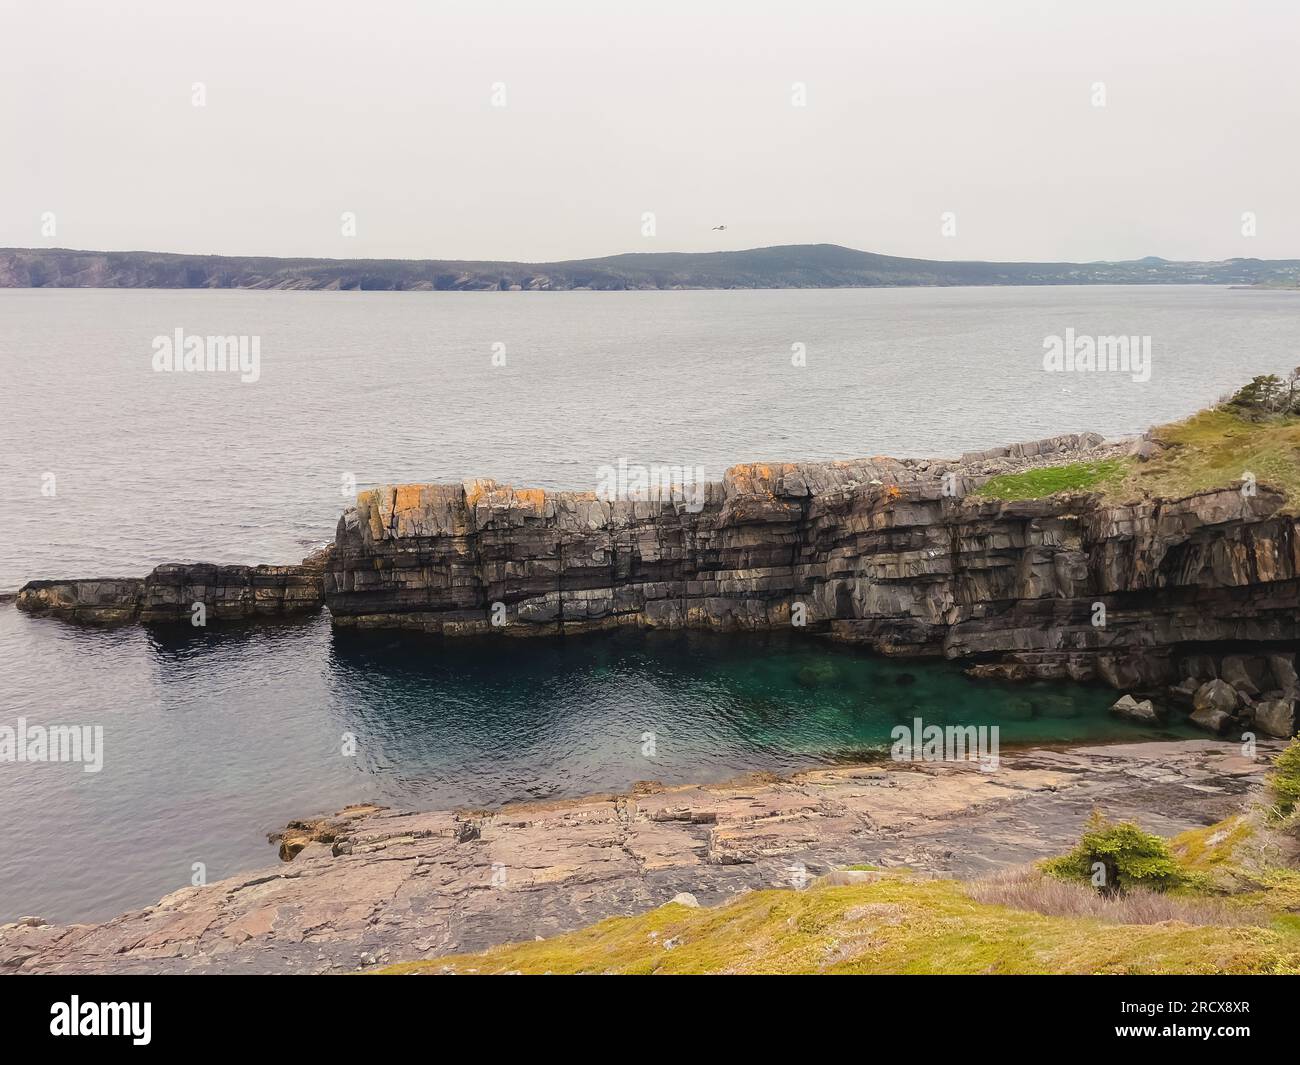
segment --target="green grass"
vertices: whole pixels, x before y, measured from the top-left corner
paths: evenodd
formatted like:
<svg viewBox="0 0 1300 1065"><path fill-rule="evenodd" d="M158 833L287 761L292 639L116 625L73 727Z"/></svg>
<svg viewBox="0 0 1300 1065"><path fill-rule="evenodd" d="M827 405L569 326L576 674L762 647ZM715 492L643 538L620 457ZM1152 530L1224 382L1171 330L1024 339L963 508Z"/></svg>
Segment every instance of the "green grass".
<svg viewBox="0 0 1300 1065"><path fill-rule="evenodd" d="M992 478L974 492L978 496L1007 500L1036 499L1068 491L1104 491L1122 481L1127 474L1132 463L1126 459L1113 458L1088 462L1078 462L1065 465L1034 468L1017 473L1000 475Z"/></svg>

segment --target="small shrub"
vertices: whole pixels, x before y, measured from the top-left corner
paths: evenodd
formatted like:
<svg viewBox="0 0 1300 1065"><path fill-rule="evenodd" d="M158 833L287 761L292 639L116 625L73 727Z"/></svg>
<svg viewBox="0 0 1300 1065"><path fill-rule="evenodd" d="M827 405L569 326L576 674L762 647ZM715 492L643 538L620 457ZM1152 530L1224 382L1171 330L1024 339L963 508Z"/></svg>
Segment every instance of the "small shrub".
<svg viewBox="0 0 1300 1065"><path fill-rule="evenodd" d="M1276 761L1274 771L1269 780L1270 791L1275 802L1278 818L1290 817L1295 811L1300 800L1300 737L1296 737L1288 744Z"/></svg>
<svg viewBox="0 0 1300 1065"><path fill-rule="evenodd" d="M1077 846L1067 855L1044 862L1043 872L1062 880L1090 882L1105 894L1116 894L1135 887L1155 891L1164 891L1183 883L1185 878L1165 841L1160 837L1143 831L1133 822L1110 823L1099 811L1094 811Z"/></svg>

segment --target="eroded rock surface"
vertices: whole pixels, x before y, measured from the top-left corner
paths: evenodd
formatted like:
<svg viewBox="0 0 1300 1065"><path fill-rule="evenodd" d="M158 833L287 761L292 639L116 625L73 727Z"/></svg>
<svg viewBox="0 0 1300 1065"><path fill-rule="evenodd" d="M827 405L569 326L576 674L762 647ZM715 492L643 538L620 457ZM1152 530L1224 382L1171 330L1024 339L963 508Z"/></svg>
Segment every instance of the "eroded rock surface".
<svg viewBox="0 0 1300 1065"><path fill-rule="evenodd" d="M968 763L856 766L807 772L788 781L759 780L704 787L642 788L632 794L474 812L395 813L361 806L290 828L294 860L199 888L185 888L150 906L97 925L50 926L32 919L0 927L0 972L341 972L553 935L614 915L639 913L687 892L706 906L745 890L797 885L835 866L871 864L966 878L1069 849L1094 806L1168 836L1238 811L1280 745L1261 747L1259 760L1243 757L1240 745L1207 740L1026 751L1004 756L1000 770L986 773Z"/></svg>

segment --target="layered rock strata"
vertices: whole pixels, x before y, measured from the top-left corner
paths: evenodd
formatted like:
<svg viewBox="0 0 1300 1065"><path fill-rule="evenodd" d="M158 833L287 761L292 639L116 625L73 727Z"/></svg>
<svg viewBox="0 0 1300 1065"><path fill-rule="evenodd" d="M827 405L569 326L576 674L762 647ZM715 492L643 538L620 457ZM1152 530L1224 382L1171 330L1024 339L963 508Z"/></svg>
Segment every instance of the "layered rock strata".
<svg viewBox="0 0 1300 1065"><path fill-rule="evenodd" d="M492 481L386 486L363 493L339 521L335 544L296 566L165 565L146 578L31 582L18 595L19 608L80 621L183 621L200 601L213 619L258 618L328 606L336 626L416 629L441 634L554 635L626 626L742 630L798 627L895 656L939 656L963 661L976 676L1090 680L1191 705L1196 687L1216 678L1232 654L1287 655L1300 648L1300 530L1281 493L1264 486L1216 488L1182 498L1115 505L1087 492L1012 502L982 497L974 490L996 474L1065 461L1111 457L1124 447L1085 433L940 460L878 458L832 463L755 464L732 467L722 479L646 500L604 500L591 493L515 489ZM1296 685L1281 678L1233 688L1239 694L1234 722L1264 721L1276 732L1295 720Z"/></svg>
<svg viewBox="0 0 1300 1065"><path fill-rule="evenodd" d="M104 578L30 581L17 595L17 608L33 614L51 616L77 622L115 624L136 621L162 623L192 621L195 604L203 604L206 619L241 620L288 615L319 609L323 603L323 568L327 551L321 551L298 564L249 566L200 563L171 563L158 566L145 578Z"/></svg>
<svg viewBox="0 0 1300 1065"><path fill-rule="evenodd" d="M492 482L388 486L362 493L341 519L325 576L325 599L337 625L410 628L445 634L553 635L624 626L745 630L799 626L895 656L941 656L968 662L976 676L1099 680L1121 689L1158 690L1186 676L1213 677L1225 650L1238 643L1267 651L1294 651L1300 636L1300 532L1280 493L1260 485L1252 494L1231 486L1176 499L1112 505L1093 493L1008 502L971 494L1007 457L982 454L957 462L878 459L826 464L747 465L730 468L722 481L661 501L605 501L592 494L515 489ZM1189 673L1182 661L1212 651L1211 665Z"/></svg>

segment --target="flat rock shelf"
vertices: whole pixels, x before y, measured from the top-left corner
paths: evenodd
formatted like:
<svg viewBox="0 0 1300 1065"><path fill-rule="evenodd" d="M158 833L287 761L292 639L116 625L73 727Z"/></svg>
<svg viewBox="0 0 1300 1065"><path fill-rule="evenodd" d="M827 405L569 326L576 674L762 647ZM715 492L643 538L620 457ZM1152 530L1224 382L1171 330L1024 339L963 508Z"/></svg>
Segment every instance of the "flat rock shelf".
<svg viewBox="0 0 1300 1065"><path fill-rule="evenodd" d="M1241 746L1205 739L1018 752L1005 757L996 773L954 763L858 766L808 772L789 779L749 779L711 787L643 788L632 793L484 811L392 812L368 806L290 825L279 838L289 862L173 893L156 904L95 925L50 926L34 918L0 927L0 964L6 972L317 973L345 972L558 934L610 916L643 912L687 891L709 906L751 889L797 886L797 879L853 864L911 868L922 874L971 877L1066 851L1095 806L1116 818L1139 816L1147 829L1166 835L1213 823L1234 811L1258 787L1278 745L1263 744L1254 760L1243 756Z"/></svg>

